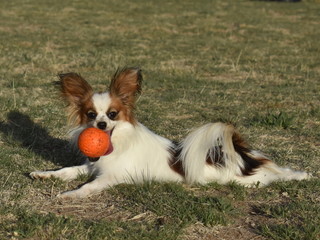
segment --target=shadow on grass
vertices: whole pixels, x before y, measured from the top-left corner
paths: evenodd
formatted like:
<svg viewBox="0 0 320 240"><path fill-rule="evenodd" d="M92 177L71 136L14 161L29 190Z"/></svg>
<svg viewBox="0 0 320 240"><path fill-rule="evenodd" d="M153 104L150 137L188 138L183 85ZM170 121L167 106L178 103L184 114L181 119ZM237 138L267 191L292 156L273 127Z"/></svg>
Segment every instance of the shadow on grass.
<svg viewBox="0 0 320 240"><path fill-rule="evenodd" d="M0 122L0 131L4 133L4 140L13 145L17 145L27 149L31 151L40 156L44 159L52 162L57 165L68 166L82 163L83 159L81 159L80 154L72 148L69 142L65 140L60 139L50 136L46 129L35 123L31 120L29 116L17 111L13 111L9 113L8 112L7 121Z"/></svg>

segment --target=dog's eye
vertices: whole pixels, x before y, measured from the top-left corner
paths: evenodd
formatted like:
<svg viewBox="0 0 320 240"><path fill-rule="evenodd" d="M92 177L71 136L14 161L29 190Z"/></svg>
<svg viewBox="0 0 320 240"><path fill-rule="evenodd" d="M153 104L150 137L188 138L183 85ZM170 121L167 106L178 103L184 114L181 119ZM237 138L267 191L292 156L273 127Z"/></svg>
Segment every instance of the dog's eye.
<svg viewBox="0 0 320 240"><path fill-rule="evenodd" d="M118 113L119 112L114 111L110 111L112 112L107 113L108 118L112 120L114 120L116 117Z"/></svg>
<svg viewBox="0 0 320 240"><path fill-rule="evenodd" d="M87 113L87 117L92 120L94 120L97 116L98 115L94 112L90 111Z"/></svg>

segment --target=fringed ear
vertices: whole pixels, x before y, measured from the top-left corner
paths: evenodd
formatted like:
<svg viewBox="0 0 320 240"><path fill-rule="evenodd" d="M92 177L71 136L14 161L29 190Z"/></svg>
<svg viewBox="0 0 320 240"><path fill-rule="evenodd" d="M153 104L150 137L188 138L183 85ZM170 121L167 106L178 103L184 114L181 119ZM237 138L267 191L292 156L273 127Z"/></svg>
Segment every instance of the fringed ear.
<svg viewBox="0 0 320 240"><path fill-rule="evenodd" d="M58 83L60 85L60 89L63 97L67 100L69 104L74 105L79 107L80 106L91 98L93 94L93 91L91 87L86 80L84 80L80 75L70 72L72 73L59 74L58 76L60 80Z"/></svg>
<svg viewBox="0 0 320 240"><path fill-rule="evenodd" d="M141 69L131 67L133 68L124 68L120 70L118 69L114 75L111 81L109 88L109 90L111 97L115 97L119 98L122 102L123 104L128 106L133 107L137 95L141 93L141 88L142 78Z"/></svg>
<svg viewBox="0 0 320 240"><path fill-rule="evenodd" d="M75 73L66 73L64 74L59 74L58 76L60 80L56 83L60 88L61 94L64 99L68 102L68 113L69 111L68 120L69 124L74 125L78 125L82 123L82 117L81 113L83 108L87 105L91 103L91 98L93 94L93 90L89 84L79 75Z"/></svg>

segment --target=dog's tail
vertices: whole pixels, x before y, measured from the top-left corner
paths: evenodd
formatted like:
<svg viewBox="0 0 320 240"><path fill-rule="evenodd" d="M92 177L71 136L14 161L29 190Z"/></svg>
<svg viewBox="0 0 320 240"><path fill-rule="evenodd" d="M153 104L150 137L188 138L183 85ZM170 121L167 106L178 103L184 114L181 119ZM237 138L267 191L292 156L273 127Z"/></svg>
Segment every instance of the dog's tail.
<svg viewBox="0 0 320 240"><path fill-rule="evenodd" d="M260 182L264 185L272 181L279 179L283 180L300 179L306 178L306 173L297 172L287 169L280 168L265 156L257 151L251 150L248 144L242 138L232 125L221 123L211 123L203 126L190 133L180 144L180 160L184 169L185 177L187 183L205 183L209 181L216 181L221 183L225 183L231 181L236 181L245 185L251 185Z"/></svg>

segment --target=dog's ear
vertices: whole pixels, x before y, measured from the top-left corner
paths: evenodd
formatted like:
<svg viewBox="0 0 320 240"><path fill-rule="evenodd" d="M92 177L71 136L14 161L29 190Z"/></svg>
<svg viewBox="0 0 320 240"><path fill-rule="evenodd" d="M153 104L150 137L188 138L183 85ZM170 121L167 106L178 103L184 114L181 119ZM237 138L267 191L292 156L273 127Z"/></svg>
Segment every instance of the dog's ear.
<svg viewBox="0 0 320 240"><path fill-rule="evenodd" d="M141 88L142 78L141 69L132 67L133 68L124 68L120 70L118 69L114 75L111 81L109 88L109 90L111 97L119 97L123 104L131 106L134 104L136 96L140 94L141 92Z"/></svg>
<svg viewBox="0 0 320 240"><path fill-rule="evenodd" d="M71 72L72 73L68 73L60 74L58 76L60 80L60 81L57 82L60 87L61 93L64 98L71 104L79 106L93 96L93 92L92 88L87 81L82 78L79 74Z"/></svg>

